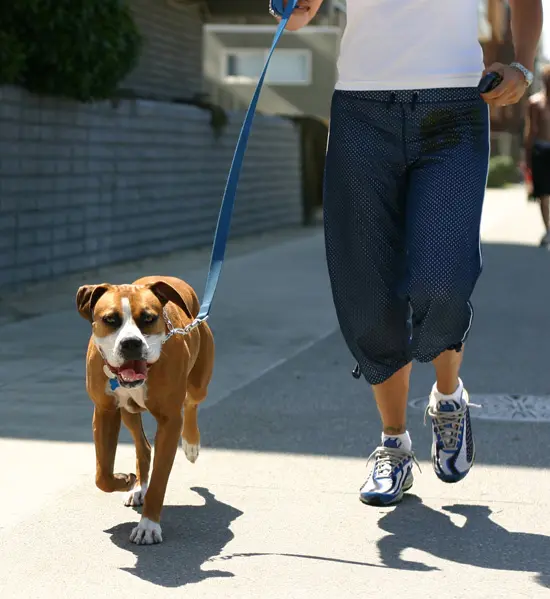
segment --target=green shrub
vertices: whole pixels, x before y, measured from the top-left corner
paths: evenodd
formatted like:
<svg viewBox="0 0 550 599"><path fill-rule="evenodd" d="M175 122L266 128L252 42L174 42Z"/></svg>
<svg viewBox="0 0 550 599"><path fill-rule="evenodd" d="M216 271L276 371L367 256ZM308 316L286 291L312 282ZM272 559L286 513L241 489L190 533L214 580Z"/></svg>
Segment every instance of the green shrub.
<svg viewBox="0 0 550 599"><path fill-rule="evenodd" d="M518 170L512 158L508 156L495 156L490 159L487 186L491 188L500 188L506 185L518 182Z"/></svg>
<svg viewBox="0 0 550 599"><path fill-rule="evenodd" d="M121 0L12 0L0 11L0 30L10 38L14 36L22 47L25 58L23 67L17 65L19 82L31 92L62 96L84 101L108 98L116 91L119 82L130 72L137 62L142 40L128 8Z"/></svg>
<svg viewBox="0 0 550 599"><path fill-rule="evenodd" d="M20 81L26 62L26 56L24 44L12 33L8 31L4 31L0 30L0 84L14 84Z"/></svg>

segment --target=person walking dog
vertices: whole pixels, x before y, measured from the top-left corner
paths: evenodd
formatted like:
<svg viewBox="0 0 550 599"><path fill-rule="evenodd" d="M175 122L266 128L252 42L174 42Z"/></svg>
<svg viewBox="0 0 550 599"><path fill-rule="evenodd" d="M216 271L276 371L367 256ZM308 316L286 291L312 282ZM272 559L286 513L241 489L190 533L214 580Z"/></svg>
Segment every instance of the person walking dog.
<svg viewBox="0 0 550 599"><path fill-rule="evenodd" d="M382 422L382 440L371 456L371 469L359 497L366 504L387 505L398 502L413 483L413 451L405 419L412 359L434 363L436 381L431 391L428 410L433 429L432 462L437 477L450 484L465 478L474 462L475 450L470 421L468 395L459 376L465 342L472 326L473 312L470 297L481 271L480 225L489 159L489 106L516 104L531 83L534 61L542 26L541 0L509 0L515 59L510 65L495 63L485 69L478 37L478 0L347 0L347 25L341 42L336 89L333 95L325 175L324 218L327 259L333 297L341 331L366 381L371 384ZM323 0L300 0L287 25L291 31L305 27L317 13ZM477 86L483 73L497 72L503 79L497 87L481 96Z"/></svg>

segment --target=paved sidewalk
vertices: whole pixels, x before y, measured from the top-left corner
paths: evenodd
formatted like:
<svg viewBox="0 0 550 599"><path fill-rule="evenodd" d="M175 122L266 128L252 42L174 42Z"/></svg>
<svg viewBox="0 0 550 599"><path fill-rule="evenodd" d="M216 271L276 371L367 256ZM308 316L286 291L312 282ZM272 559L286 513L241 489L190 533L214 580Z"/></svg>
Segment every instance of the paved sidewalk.
<svg viewBox="0 0 550 599"><path fill-rule="evenodd" d="M188 464L180 451L172 473L163 518L165 542L157 547L134 547L127 537L139 514L122 506L121 495L104 495L94 488L94 454L91 439L91 407L83 383L85 345L89 331L74 309L74 293L79 283L129 280L153 271L185 276L201 293L208 260L208 250L118 267L38 287L23 295L2 297L0 331L0 432L3 492L0 515L0 595L1 599L179 597L195 599L243 598L342 599L403 593L410 599L546 598L550 591L550 473L548 466L550 424L473 420L478 442L478 463L468 478L457 486L438 483L429 464L430 434L420 409L410 409L410 428L423 472L417 472L413 495L398 508L368 508L357 501L357 492L365 474L365 460L379 437L378 417L367 386L348 375L353 365L337 330L324 261L322 231L316 230L282 232L265 238L233 242L211 318L218 345L215 380L199 419L205 447L196 466ZM536 205L527 203L521 188L488 193L483 222L484 272L474 298L476 317L464 364L464 378L473 394L512 393L550 394L547 340L549 336L550 254L536 247L542 232ZM414 368L411 397L425 396L433 381L430 366ZM117 471L131 471L134 466L133 449L124 431L117 458Z"/></svg>

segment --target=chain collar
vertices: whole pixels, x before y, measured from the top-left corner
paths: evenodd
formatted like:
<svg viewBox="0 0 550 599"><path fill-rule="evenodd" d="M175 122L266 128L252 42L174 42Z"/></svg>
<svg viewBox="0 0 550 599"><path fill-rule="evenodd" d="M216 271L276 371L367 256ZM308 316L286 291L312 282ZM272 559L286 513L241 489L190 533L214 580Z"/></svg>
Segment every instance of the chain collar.
<svg viewBox="0 0 550 599"><path fill-rule="evenodd" d="M163 342L163 344L167 342L172 336L177 335L186 335L199 326L203 322L207 320L208 316L200 319L196 318L189 324L182 328L175 328L172 324L165 307L163 311L163 316L166 326L168 330L168 333Z"/></svg>

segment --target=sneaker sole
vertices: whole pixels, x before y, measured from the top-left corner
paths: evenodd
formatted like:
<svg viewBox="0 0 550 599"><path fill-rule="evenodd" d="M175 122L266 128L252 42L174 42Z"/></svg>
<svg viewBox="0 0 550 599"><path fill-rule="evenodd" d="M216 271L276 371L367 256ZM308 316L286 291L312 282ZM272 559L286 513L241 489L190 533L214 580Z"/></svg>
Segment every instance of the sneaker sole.
<svg viewBox="0 0 550 599"><path fill-rule="evenodd" d="M400 493L393 498L389 500L384 499L381 495L364 496L360 495L359 498L363 504L372 506L381 507L394 505L401 502L403 498L405 492L409 491L412 488L414 480L409 483L410 484L404 485Z"/></svg>

